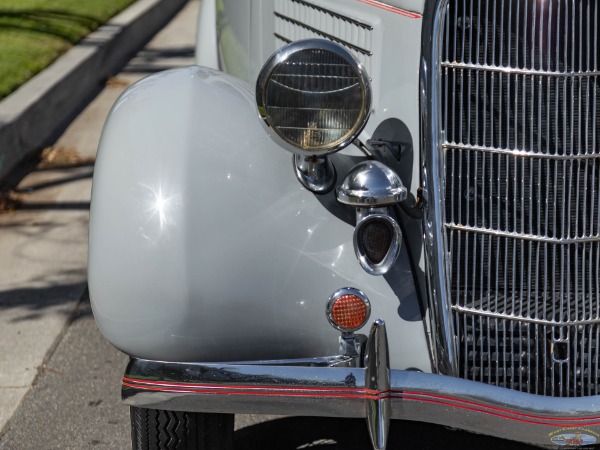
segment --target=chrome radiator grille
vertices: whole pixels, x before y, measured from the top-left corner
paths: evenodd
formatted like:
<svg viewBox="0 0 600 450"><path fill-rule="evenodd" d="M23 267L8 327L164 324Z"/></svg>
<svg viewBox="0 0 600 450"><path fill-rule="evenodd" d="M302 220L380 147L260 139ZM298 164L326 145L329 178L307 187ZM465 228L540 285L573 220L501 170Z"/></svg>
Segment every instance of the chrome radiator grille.
<svg viewBox="0 0 600 450"><path fill-rule="evenodd" d="M456 340L460 377L553 397L599 395L600 274L600 0L448 0L441 18L439 100L442 134L441 138L443 222L446 264L446 284Z"/></svg>

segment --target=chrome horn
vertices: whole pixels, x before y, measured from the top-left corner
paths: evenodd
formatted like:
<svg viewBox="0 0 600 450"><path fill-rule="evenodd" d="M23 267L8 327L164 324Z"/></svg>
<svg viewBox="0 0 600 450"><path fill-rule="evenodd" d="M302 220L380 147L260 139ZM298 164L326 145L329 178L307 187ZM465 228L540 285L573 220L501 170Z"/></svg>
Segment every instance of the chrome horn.
<svg viewBox="0 0 600 450"><path fill-rule="evenodd" d="M382 275L387 273L398 257L401 248L402 234L399 226L390 208L394 204L407 199L407 191L397 174L388 167L377 161L364 161L353 167L345 178L343 183L336 190L337 198L339 202L356 208L356 224L353 241L356 254L363 269L372 275Z"/></svg>

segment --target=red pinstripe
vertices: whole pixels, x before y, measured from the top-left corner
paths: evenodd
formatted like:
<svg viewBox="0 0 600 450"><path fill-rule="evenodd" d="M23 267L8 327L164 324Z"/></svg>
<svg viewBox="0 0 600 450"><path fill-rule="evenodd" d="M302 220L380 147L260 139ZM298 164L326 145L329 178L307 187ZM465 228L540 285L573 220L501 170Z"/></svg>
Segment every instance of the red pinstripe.
<svg viewBox="0 0 600 450"><path fill-rule="evenodd" d="M301 398L311 397L357 399L362 400L379 400L389 398L396 398L405 401L414 401L433 404L472 411L518 422L554 427L600 426L600 416L584 418L552 418L513 411L472 401L459 399L425 392L396 390L390 391L378 391L360 388L311 387L271 386L218 385L142 380L123 377L123 386L142 390L178 393L189 393L215 395L234 395Z"/></svg>
<svg viewBox="0 0 600 450"><path fill-rule="evenodd" d="M359 1L385 10L391 12L404 16L409 18L418 19L422 17L420 14L412 12L388 5L376 0L357 0Z"/></svg>

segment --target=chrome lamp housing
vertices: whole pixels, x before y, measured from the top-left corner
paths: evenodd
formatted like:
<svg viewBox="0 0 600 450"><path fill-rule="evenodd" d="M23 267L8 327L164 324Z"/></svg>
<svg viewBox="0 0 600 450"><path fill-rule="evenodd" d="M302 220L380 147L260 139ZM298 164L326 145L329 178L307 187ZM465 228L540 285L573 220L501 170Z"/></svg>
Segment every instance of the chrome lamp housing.
<svg viewBox="0 0 600 450"><path fill-rule="evenodd" d="M259 74L256 86L256 98L259 117L269 136L282 147L295 154L296 176L305 187L313 192L322 193L329 191L335 183L335 169L325 156L343 149L355 140L366 124L371 110L371 90L369 77L363 65L345 48L331 41L319 39L310 39L293 42L279 49L266 62Z"/></svg>
<svg viewBox="0 0 600 450"><path fill-rule="evenodd" d="M405 200L407 196L407 191L397 174L387 166L377 161L365 161L358 164L351 169L344 181L337 189L337 198L339 202L356 208L356 225L353 240L355 252L360 264L365 271L372 275L382 275L388 272L397 259L401 249L402 234L398 223L394 217L390 206Z"/></svg>

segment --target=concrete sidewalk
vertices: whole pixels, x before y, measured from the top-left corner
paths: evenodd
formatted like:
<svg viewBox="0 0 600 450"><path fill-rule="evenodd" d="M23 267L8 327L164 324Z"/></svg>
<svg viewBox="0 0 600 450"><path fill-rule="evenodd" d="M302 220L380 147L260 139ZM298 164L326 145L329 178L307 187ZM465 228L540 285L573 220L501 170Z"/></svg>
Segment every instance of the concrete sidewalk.
<svg viewBox="0 0 600 450"><path fill-rule="evenodd" d="M113 75L180 10L187 0L137 0L136 2L85 38L43 71L0 102L0 180L4 179L21 161L53 142L62 132L66 126L102 88L107 78Z"/></svg>
<svg viewBox="0 0 600 450"><path fill-rule="evenodd" d="M45 154L40 166L21 181L12 198L20 204L15 211L0 213L0 337L0 434L28 391L35 383L39 373L49 369L45 364L66 331L86 290L87 231L92 172L96 149L102 126L110 108L118 96L128 85L149 74L166 68L193 64L197 13L200 0L191 0L184 8L126 67L122 73L109 80L106 87L77 118Z"/></svg>

